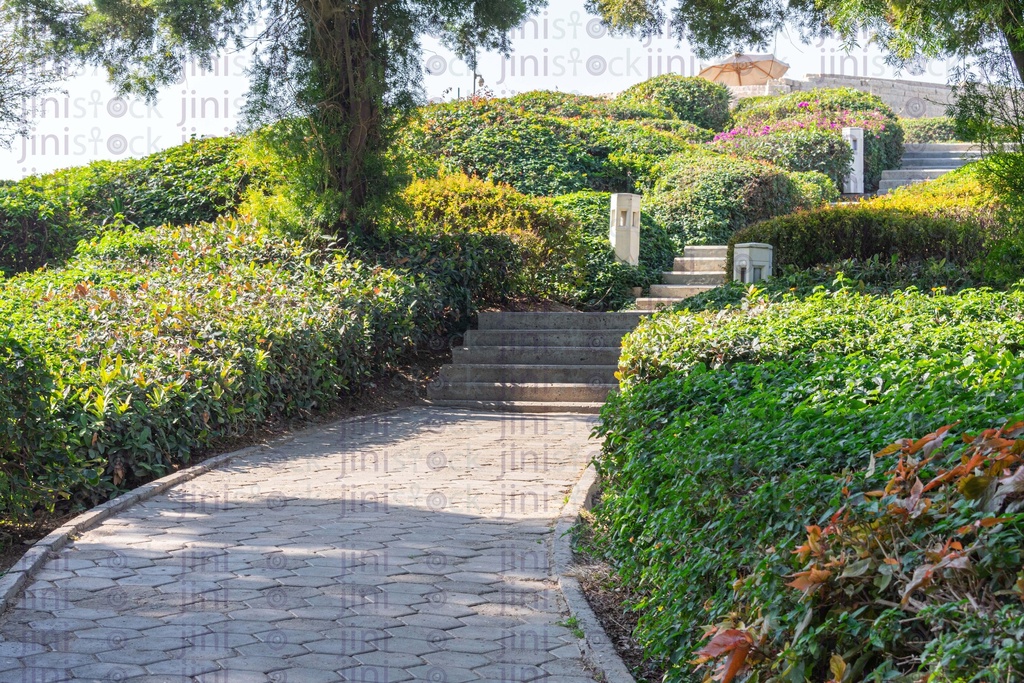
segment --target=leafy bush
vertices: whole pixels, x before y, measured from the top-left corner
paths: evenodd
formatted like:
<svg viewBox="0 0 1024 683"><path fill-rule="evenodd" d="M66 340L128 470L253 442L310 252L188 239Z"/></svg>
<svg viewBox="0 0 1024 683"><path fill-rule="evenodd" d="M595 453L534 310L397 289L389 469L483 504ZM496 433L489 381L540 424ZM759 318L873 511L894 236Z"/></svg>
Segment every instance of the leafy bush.
<svg viewBox="0 0 1024 683"><path fill-rule="evenodd" d="M877 255L887 259L895 253L908 260L935 258L946 259L956 264L967 265L979 258L1006 233L997 213L999 202L992 192L981 185L972 168L966 167L932 182L900 189L895 192L851 205L830 206L780 217L742 229L733 236L729 244L760 241L774 246L774 262L777 268L793 267L805 268L847 259L866 260ZM1004 276L1002 285L1020 278L1018 268L1016 277ZM995 276L984 278L993 284L1000 284Z"/></svg>
<svg viewBox="0 0 1024 683"><path fill-rule="evenodd" d="M606 118L621 120L672 119L676 116L670 108L656 104L593 96L578 95L554 91L531 91L506 98L489 101L491 105L540 114L544 114L567 118Z"/></svg>
<svg viewBox="0 0 1024 683"><path fill-rule="evenodd" d="M212 220L237 204L252 179L237 138L213 138L193 141L143 158L112 162L96 162L90 165L27 178L19 182L0 187L0 271L11 273L35 269L48 263L59 262L71 255L79 242L102 232L103 226L118 217L123 221L145 227L169 223L177 225Z"/></svg>
<svg viewBox="0 0 1024 683"><path fill-rule="evenodd" d="M794 551L797 561L767 562L734 586L742 611L710 629L711 641L698 653L701 663L766 677L781 666L809 673L831 671L835 680L882 680L898 675L935 675L937 680L999 681L1024 677L1024 575L1022 565L1024 467L1011 474L1024 449L1024 421L961 436L964 443L946 444L953 425L946 425L919 439L902 439L872 456L890 467L880 473L872 466L836 481L832 498L843 504L826 522L809 518L806 541ZM798 609L778 610L778 600L762 605L763 587L788 569L793 570L788 587L801 593L802 621L797 623Z"/></svg>
<svg viewBox="0 0 1024 683"><path fill-rule="evenodd" d="M465 322L478 306L502 304L513 298L566 298L575 286L584 257L580 242L580 229L568 213L558 210L551 200L523 195L509 187L457 174L413 182L383 219L375 236L364 238L362 245L367 259L384 255L392 266L424 276L441 286L448 311L445 316Z"/></svg>
<svg viewBox="0 0 1024 683"><path fill-rule="evenodd" d="M303 416L331 405L341 395L358 390L371 376L384 371L439 324L432 303L438 299L426 284L325 251L310 251L300 243L229 217L212 224L110 232L79 247L79 255L65 267L21 275L0 284L0 318L8 325L0 351L0 425L5 431L0 464L0 510L7 521L22 521L32 512L52 508L62 495L70 495L72 503L91 504L187 463L192 453L219 437L241 434L269 420Z"/></svg>
<svg viewBox="0 0 1024 683"><path fill-rule="evenodd" d="M738 230L753 222L786 213L808 204L808 199L801 194L801 187L791 174L770 164L699 150L669 156L651 172L654 182L645 202L652 214L662 226L682 244L723 244Z"/></svg>
<svg viewBox="0 0 1024 683"><path fill-rule="evenodd" d="M745 129L773 128L779 125L808 127L823 130L841 131L843 127L860 127L864 129L864 158L865 188L869 191L876 190L883 170L899 168L903 152L903 130L895 113L876 96L849 88L819 89L776 96L741 99L734 113L735 125Z"/></svg>
<svg viewBox="0 0 1024 683"><path fill-rule="evenodd" d="M621 101L647 103L668 108L680 119L691 122L703 128L719 131L726 127L730 119L730 94L727 87L699 77L685 77L673 74L664 74L631 86L621 93L617 99Z"/></svg>
<svg viewBox="0 0 1024 683"><path fill-rule="evenodd" d="M663 271L669 270L676 253L674 243L666 231L646 212L641 214L641 229L639 267L633 267L617 260L608 240L610 195L605 193L586 191L554 198L555 207L568 211L582 228L581 242L586 261L576 290L569 295L568 302L579 308L591 310L617 310L633 302L635 298L632 292L633 287L648 288L650 284L660 282Z"/></svg>
<svg viewBox="0 0 1024 683"><path fill-rule="evenodd" d="M688 148L688 139L675 134L652 129L641 122L597 119L571 119L533 113L510 107L498 99L456 102L424 108L418 122L406 130L404 144L420 176L428 176L444 170L507 184L526 194L554 196L586 189L609 191L631 191L639 177L646 173L656 158Z"/></svg>
<svg viewBox="0 0 1024 683"><path fill-rule="evenodd" d="M852 164L853 154L851 147L835 129L821 129L814 126L803 126L787 122L771 126L767 125L756 128L738 128L716 135L712 147L718 151L768 162L791 171L817 171L829 177L837 189L841 191L843 182Z"/></svg>
<svg viewBox="0 0 1024 683"><path fill-rule="evenodd" d="M769 303L754 294L740 308L694 314L666 313L647 319L625 339L621 363L622 391L606 403L599 432L605 439L599 467L604 483L602 502L596 510L599 545L617 567L621 580L640 590L638 637L647 655L667 668L667 681L701 681L705 675L689 664L702 644L705 623L722 624L732 615L743 616L755 601L764 617L793 635L802 623L800 642L815 645L794 653L792 674L799 680L826 680L829 655L848 651L833 649L846 623L859 639L873 604L829 612L825 605L810 610L791 586L794 553L806 539L808 523L824 526L845 502L849 471L869 469L873 452L907 434L920 434L959 420L964 431L979 430L1024 411L1024 395L1018 387L1024 372L1018 341L1024 329L1024 294L969 290L950 296L907 291L876 297L843 289ZM946 640L933 659L981 645L982 623L973 623L969 642ZM897 459L892 454L876 458L875 473L890 471ZM881 622L873 652L886 649L886 622ZM913 554L901 568L912 573L920 564ZM915 628L913 614L903 613L908 625L892 628ZM1013 548L1021 547L1018 525Z"/></svg>
<svg viewBox="0 0 1024 683"><path fill-rule="evenodd" d="M954 119L947 117L914 118L906 118L900 119L900 124L904 130L904 143L909 144L959 142Z"/></svg>

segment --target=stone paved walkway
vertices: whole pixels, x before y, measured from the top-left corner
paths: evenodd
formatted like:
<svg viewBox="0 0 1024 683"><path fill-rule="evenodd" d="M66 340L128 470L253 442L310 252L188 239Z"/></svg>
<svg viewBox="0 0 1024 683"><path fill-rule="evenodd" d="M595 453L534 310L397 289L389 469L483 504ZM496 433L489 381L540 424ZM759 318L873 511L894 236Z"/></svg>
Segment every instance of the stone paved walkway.
<svg viewBox="0 0 1024 683"><path fill-rule="evenodd" d="M577 683L593 680L582 660L577 638L562 624L566 612L552 569L553 522L597 445L587 439L594 421L584 416L524 416L415 408L305 432L273 448L238 460L125 511L77 539L48 564L17 605L0 618L0 682L87 681L311 682L350 681L384 683L412 680L451 683L467 681Z"/></svg>

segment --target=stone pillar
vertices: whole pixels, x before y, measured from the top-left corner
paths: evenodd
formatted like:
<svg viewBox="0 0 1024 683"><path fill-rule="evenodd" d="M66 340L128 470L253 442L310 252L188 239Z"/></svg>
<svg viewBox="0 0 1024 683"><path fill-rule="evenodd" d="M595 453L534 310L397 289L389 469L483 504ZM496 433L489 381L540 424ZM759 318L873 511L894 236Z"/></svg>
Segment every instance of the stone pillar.
<svg viewBox="0 0 1024 683"><path fill-rule="evenodd" d="M853 151L853 161L850 171L844 180L842 190L844 194L864 194L864 129L857 127L847 127L842 129L843 138L849 143Z"/></svg>
<svg viewBox="0 0 1024 683"><path fill-rule="evenodd" d="M639 262L639 252L641 201L641 195L620 193L611 195L609 239L617 258L633 266L637 266Z"/></svg>
<svg viewBox="0 0 1024 683"><path fill-rule="evenodd" d="M773 246L765 243L740 243L733 246L733 279L746 284L752 284L771 277L773 266Z"/></svg>

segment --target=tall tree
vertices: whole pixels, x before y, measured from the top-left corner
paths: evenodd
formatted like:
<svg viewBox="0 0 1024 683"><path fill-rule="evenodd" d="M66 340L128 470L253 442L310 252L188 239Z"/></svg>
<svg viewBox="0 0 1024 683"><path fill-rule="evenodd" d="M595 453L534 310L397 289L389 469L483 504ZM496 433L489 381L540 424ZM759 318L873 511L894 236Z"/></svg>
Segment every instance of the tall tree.
<svg viewBox="0 0 1024 683"><path fill-rule="evenodd" d="M689 41L701 57L707 58L748 46L764 49L772 43L774 36L788 24L797 26L805 37L833 32L850 41L855 40L860 29L867 28L873 31L876 40L887 49L894 65L904 65L920 56L933 57L953 55L966 58L983 55L997 42L1004 42L1020 77L1024 79L1024 0L671 0L587 0L589 10L600 15L610 27L625 32L646 35L659 33L668 21L675 36Z"/></svg>
<svg viewBox="0 0 1024 683"><path fill-rule="evenodd" d="M25 44L21 37L21 33L14 24L0 23L0 146L8 147L14 138L27 133L31 127L33 102L41 95L53 90L60 74L48 65L42 56L34 53L31 45ZM5 3L0 3L0 8L5 7Z"/></svg>
<svg viewBox="0 0 1024 683"><path fill-rule="evenodd" d="M431 34L470 60L474 48L507 50L510 30L542 5L545 0L7 0L11 10L34 30L36 40L56 57L104 67L120 91L154 98L160 86L177 81L189 59L209 68L215 55L226 49L251 50L255 55L248 111L251 121L301 116L309 123L305 146L320 175L323 188L337 196L339 230L364 218L364 212L387 188L387 151L395 124L416 98L420 85L420 37Z"/></svg>

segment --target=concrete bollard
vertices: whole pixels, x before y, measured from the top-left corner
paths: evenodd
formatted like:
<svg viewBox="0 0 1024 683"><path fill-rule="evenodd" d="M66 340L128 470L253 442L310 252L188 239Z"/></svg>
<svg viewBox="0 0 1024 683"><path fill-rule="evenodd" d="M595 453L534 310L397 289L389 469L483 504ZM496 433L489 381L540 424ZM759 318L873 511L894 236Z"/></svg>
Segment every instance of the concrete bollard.
<svg viewBox="0 0 1024 683"><path fill-rule="evenodd" d="M741 243L734 245L733 258L733 279L746 284L752 284L771 277L773 265L773 246L765 243Z"/></svg>
<svg viewBox="0 0 1024 683"><path fill-rule="evenodd" d="M633 266L637 266L639 261L640 218L641 214L641 195L619 193L611 195L609 239L615 253L616 258Z"/></svg>
<svg viewBox="0 0 1024 683"><path fill-rule="evenodd" d="M847 127L842 129L842 136L850 145L853 151L853 160L851 168L843 183L843 194L864 194L864 129L857 127Z"/></svg>

